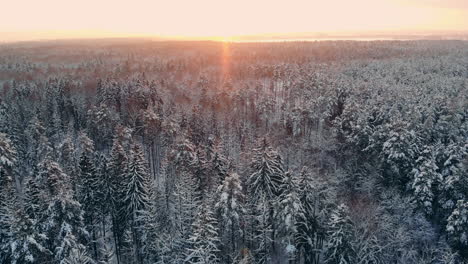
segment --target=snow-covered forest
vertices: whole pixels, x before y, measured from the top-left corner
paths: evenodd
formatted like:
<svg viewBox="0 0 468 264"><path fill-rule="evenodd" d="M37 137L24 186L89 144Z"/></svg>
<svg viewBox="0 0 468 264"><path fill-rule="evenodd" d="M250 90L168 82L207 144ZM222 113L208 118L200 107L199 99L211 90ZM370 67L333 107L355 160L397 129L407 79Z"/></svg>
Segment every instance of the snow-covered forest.
<svg viewBox="0 0 468 264"><path fill-rule="evenodd" d="M468 262L468 41L339 41L264 43L182 42L157 42L133 39L33 42L0 45L0 264L42 263L61 264L135 264L217 263L360 264L409 263L454 264Z"/></svg>

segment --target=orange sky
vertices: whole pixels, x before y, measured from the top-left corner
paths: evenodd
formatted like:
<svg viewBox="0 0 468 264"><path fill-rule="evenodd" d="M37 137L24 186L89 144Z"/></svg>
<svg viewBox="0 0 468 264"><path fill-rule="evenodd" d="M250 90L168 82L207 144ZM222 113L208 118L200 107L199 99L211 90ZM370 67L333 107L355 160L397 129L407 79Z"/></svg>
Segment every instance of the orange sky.
<svg viewBox="0 0 468 264"><path fill-rule="evenodd" d="M0 32L3 32L4 39L13 38L87 37L134 36L174 36L195 37L218 36L223 37L269 33L319 32L391 30L395 31L422 30L457 30L464 31L468 30L468 0L254 0L42 0L0 0L2 11L0 17Z"/></svg>

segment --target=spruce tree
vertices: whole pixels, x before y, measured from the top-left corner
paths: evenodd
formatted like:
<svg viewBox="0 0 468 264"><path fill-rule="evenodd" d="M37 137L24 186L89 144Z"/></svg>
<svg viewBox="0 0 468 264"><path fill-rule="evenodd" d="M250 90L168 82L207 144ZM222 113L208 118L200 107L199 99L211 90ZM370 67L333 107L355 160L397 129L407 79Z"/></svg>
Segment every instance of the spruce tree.
<svg viewBox="0 0 468 264"><path fill-rule="evenodd" d="M258 148L254 149L253 157L250 166L252 173L248 179L247 184L249 188L249 199L252 199L254 206L258 207L262 209L256 211L263 214L256 216L269 221L268 223L261 223L265 225L265 231L267 228L271 229L270 238L272 250L276 250L275 242L278 228L275 219L277 214L276 205L278 201L278 197L281 192L280 186L284 180L284 171L281 156L268 145L267 139L263 137ZM263 215L264 211L268 207L269 215L266 219ZM257 203L267 203L264 205L260 205Z"/></svg>
<svg viewBox="0 0 468 264"><path fill-rule="evenodd" d="M31 219L24 209L21 207L15 211L11 220L11 241L9 249L2 252L9 252L12 264L33 263L39 263L47 259L52 253L51 251L46 248L47 242L47 237L38 227L37 220Z"/></svg>
<svg viewBox="0 0 468 264"><path fill-rule="evenodd" d="M434 209L433 206L433 201L435 197L434 192L436 184L437 186L442 180L442 176L438 172L438 168L435 163L433 155L433 148L425 148L422 152L420 156L416 161L416 167L412 170L413 178L412 187L414 196L420 207L427 215L432 215Z"/></svg>
<svg viewBox="0 0 468 264"><path fill-rule="evenodd" d="M92 234L92 246L95 259L98 259L98 253L99 251L97 243L97 225L99 218L99 202L100 192L102 192L99 179L95 168L94 159L94 145L92 140L85 134L82 132L79 138L81 149L81 155L79 165L79 170L80 174L78 181L77 192L75 195L82 206L84 213L84 220L87 230Z"/></svg>
<svg viewBox="0 0 468 264"><path fill-rule="evenodd" d="M455 208L452 213L449 217L447 221L446 231L447 231L449 235L449 239L461 250L461 252L465 257L468 256L468 252L467 247L468 249L468 202L459 199Z"/></svg>
<svg viewBox="0 0 468 264"><path fill-rule="evenodd" d="M13 183L13 167L16 161L16 150L13 146L12 143L4 133L0 133L0 261L5 262L5 263L11 260L10 251L9 252L10 243L14 242L12 239L12 222L14 221L15 201L14 197L16 196Z"/></svg>
<svg viewBox="0 0 468 264"><path fill-rule="evenodd" d="M144 211L147 210L150 204L150 180L144 155L139 144L134 144L132 148L130 161L129 161L128 166L127 177L128 183L126 189L127 190L124 201L126 208L126 217L129 221L132 228L135 258L138 262L143 263L142 254L142 249L141 232L144 224L139 221Z"/></svg>
<svg viewBox="0 0 468 264"><path fill-rule="evenodd" d="M235 253L235 252L239 245L239 241L242 236L242 230L241 225L245 211L243 207L244 197L242 186L239 175L234 172L230 172L225 178L222 184L218 188L216 197L217 204L216 202L215 208L220 220L220 234L225 250L224 252Z"/></svg>
<svg viewBox="0 0 468 264"><path fill-rule="evenodd" d="M218 231L218 224L209 204L205 202L201 207L192 226L193 232L189 239L189 246L187 249L187 256L185 260L186 263L203 264L219 263L219 245L220 241Z"/></svg>
<svg viewBox="0 0 468 264"><path fill-rule="evenodd" d="M83 212L80 203L73 199L71 189L68 183L69 179L58 164L48 159L44 159L40 165L39 178L44 186L49 186L45 190L44 197L47 197L47 208L42 216L39 224L42 231L47 237L47 248L52 254L49 261L60 263L70 256L72 250L84 248L90 234L86 230L84 225Z"/></svg>
<svg viewBox="0 0 468 264"><path fill-rule="evenodd" d="M269 199L274 199L279 193L279 188L283 180L284 175L284 171L281 159L278 153L271 148L265 138L263 138L258 148L254 149L253 157L250 165L252 172L248 180L248 185L254 195L253 198L257 198L263 195Z"/></svg>
<svg viewBox="0 0 468 264"><path fill-rule="evenodd" d="M348 208L345 204L341 204L332 212L328 229L328 238L327 249L325 253L325 263L338 264L350 264L355 263L355 255L352 242L353 236L353 225L351 220L349 217Z"/></svg>
<svg viewBox="0 0 468 264"><path fill-rule="evenodd" d="M284 180L280 187L281 191L278 204L279 218L281 222L280 225L281 233L283 241L286 245L286 252L289 256L290 260L293 260L295 255L296 247L294 240L294 237L297 231L296 229L299 216L299 213L303 211L298 192L299 190L295 177L289 172L286 172Z"/></svg>
<svg viewBox="0 0 468 264"><path fill-rule="evenodd" d="M325 192L321 190L319 184L314 180L306 167L304 167L299 176L299 181L298 185L299 189L299 198L301 206L296 219L296 226L295 241L298 254L303 256L305 264L315 264L320 263L320 257L325 235L325 225L327 221L327 209L324 200L326 200Z"/></svg>
<svg viewBox="0 0 468 264"><path fill-rule="evenodd" d="M122 145L122 141L120 137L116 136L113 143L109 160L107 181L108 189L108 198L111 204L111 213L113 230L114 242L115 242L117 258L120 259L121 248L123 240L123 236L127 223L126 207L124 201L127 188L126 182L128 163L127 155Z"/></svg>

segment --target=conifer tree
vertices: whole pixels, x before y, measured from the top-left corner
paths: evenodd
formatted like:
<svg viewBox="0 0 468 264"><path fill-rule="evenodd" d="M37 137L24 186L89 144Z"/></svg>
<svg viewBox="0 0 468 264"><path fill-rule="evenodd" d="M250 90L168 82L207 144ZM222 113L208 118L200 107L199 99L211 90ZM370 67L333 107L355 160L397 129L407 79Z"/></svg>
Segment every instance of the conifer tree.
<svg viewBox="0 0 468 264"><path fill-rule="evenodd" d="M223 156L221 144L215 143L211 150L207 153L207 157L209 164L210 168L209 172L208 172L211 176L209 184L210 187L214 186L216 187L222 184L228 174L229 165L228 161L224 155Z"/></svg>
<svg viewBox="0 0 468 264"><path fill-rule="evenodd" d="M12 221L11 228L11 241L9 249L2 252L9 252L11 256L11 264L32 263L38 263L45 260L52 254L46 247L47 237L39 229L35 219L31 219L24 209L20 207L15 211L11 220Z"/></svg>
<svg viewBox="0 0 468 264"><path fill-rule="evenodd" d="M354 252L352 241L353 235L353 225L349 217L348 212L348 208L345 204L341 204L332 212L328 229L328 243L327 250L325 253L325 263L342 264L348 264L355 263Z"/></svg>
<svg viewBox="0 0 468 264"><path fill-rule="evenodd" d="M95 168L94 159L94 145L92 140L85 134L81 133L79 140L81 148L81 155L79 165L80 176L78 180L77 193L75 195L82 206L84 213L84 220L87 230L92 234L92 246L95 259L98 259L98 253L99 251L97 243L97 225L99 218L99 202L100 192L102 192L99 179Z"/></svg>
<svg viewBox="0 0 468 264"><path fill-rule="evenodd" d="M97 263L91 259L84 248L75 248L73 249L72 249L68 257L67 257L60 263L63 264L92 264Z"/></svg>
<svg viewBox="0 0 468 264"><path fill-rule="evenodd" d="M126 211L126 207L124 201L127 189L126 182L128 163L127 155L123 148L122 141L120 136L116 136L114 139L109 159L107 183L108 187L108 198L111 204L111 212L113 232L117 258L120 259L120 248L123 241L123 235L127 224Z"/></svg>
<svg viewBox="0 0 468 264"><path fill-rule="evenodd" d="M325 230L324 226L327 221L326 217L327 209L324 200L326 200L325 193L318 185L318 183L313 181L312 175L308 171L307 167L304 167L299 176L299 181L298 185L299 189L299 198L301 206L297 216L295 240L298 255L303 255L304 261L305 264L316 264L320 263L320 257L325 235Z"/></svg>
<svg viewBox="0 0 468 264"><path fill-rule="evenodd" d="M14 198L16 195L13 183L13 167L16 161L16 151L11 142L4 133L0 133L0 261L5 262L10 261L10 250L9 252L10 243L14 242L12 239L12 223L14 220L15 202Z"/></svg>
<svg viewBox="0 0 468 264"><path fill-rule="evenodd" d="M59 263L69 257L73 249L78 249L83 248L89 237L89 233L85 229L82 209L80 203L73 199L71 189L68 183L69 179L58 164L48 159L44 159L41 163L38 177L44 186L49 186L45 190L44 196L47 197L47 207L43 215L40 220L39 224L42 231L47 237L47 248L52 254L49 260Z"/></svg>
<svg viewBox="0 0 468 264"><path fill-rule="evenodd" d="M439 148L439 161L438 166L443 179L440 184L438 190L440 192L439 203L445 214L448 215L452 212L456 205L457 201L466 199L468 195L468 177L464 177L467 168L462 161L466 160L467 152L467 146L460 146L456 144L450 144L447 146L444 145Z"/></svg>
<svg viewBox="0 0 468 264"><path fill-rule="evenodd" d="M127 192L124 201L126 208L126 213L132 227L133 239L135 246L134 250L136 255L136 260L141 263L143 262L142 255L142 249L141 232L144 224L139 221L143 212L148 209L150 202L150 180L144 155L139 144L134 144L132 148L127 174L128 184L126 188Z"/></svg>
<svg viewBox="0 0 468 264"><path fill-rule="evenodd" d="M262 264L270 263L271 259L272 247L274 240L272 225L274 220L271 212L271 208L268 201L264 194L262 194L257 203L253 205L254 207L252 211L252 220L251 224L253 227L253 238L252 245L254 249L255 263Z"/></svg>
<svg viewBox="0 0 468 264"><path fill-rule="evenodd" d="M188 248L189 239L192 234L192 224L194 223L197 209L200 205L200 195L197 190L194 178L184 172L179 178L175 186L173 196L170 215L174 220L173 222L174 226L168 230L173 232L168 235L175 237L171 243L175 246L172 247L172 254L180 256L176 259L183 260L178 258L181 257L180 252L184 252L184 249Z"/></svg>
<svg viewBox="0 0 468 264"><path fill-rule="evenodd" d="M280 225L283 241L286 245L286 252L289 256L290 260L294 259L296 248L294 241L294 237L297 231L296 229L297 223L299 217L299 213L303 211L301 203L299 199L299 189L296 180L293 175L289 172L285 173L284 181L280 187L281 191L278 204L279 208L279 218L281 222Z"/></svg>
<svg viewBox="0 0 468 264"><path fill-rule="evenodd" d="M192 225L193 232L189 239L189 245L186 259L185 260L186 263L203 264L219 263L219 245L220 241L218 233L217 221L210 207L209 203L205 203L201 207L199 212L196 217L195 221Z"/></svg>
<svg viewBox="0 0 468 264"><path fill-rule="evenodd" d="M262 214L256 217L262 217L262 220L268 220L268 223L261 223L265 225L265 231L267 228L271 229L270 238L272 250L275 250L275 243L277 232L277 227L275 219L277 214L275 206L276 205L281 191L280 186L284 179L284 171L281 156L269 146L266 138L262 138L259 148L254 149L254 155L251 162L251 166L252 173L247 182L249 189L249 199L252 199L254 203L265 202L265 205L255 205L263 210L256 210ZM269 214L267 218L263 216L265 208L268 208Z"/></svg>
<svg viewBox="0 0 468 264"><path fill-rule="evenodd" d="M275 198L279 193L279 188L284 176L284 171L281 159L278 153L272 150L272 149L267 142L266 138L263 138L258 148L254 149L254 155L251 164L252 173L248 180L248 185L254 195L254 199L262 195L269 199Z"/></svg>
<svg viewBox="0 0 468 264"><path fill-rule="evenodd" d="M243 207L244 197L243 191L239 175L234 172L230 172L225 178L222 185L218 187L216 198L217 198L215 208L220 220L220 235L226 252L234 253L238 247L242 232L241 225L245 212Z"/></svg>
<svg viewBox="0 0 468 264"><path fill-rule="evenodd" d="M432 215L434 208L433 209L434 192L435 186L439 184L442 180L442 176L438 172L438 167L436 166L434 158L432 152L434 151L430 148L425 148L422 152L420 156L416 161L416 167L412 171L413 177L412 188L416 199L418 203L427 215Z"/></svg>
<svg viewBox="0 0 468 264"><path fill-rule="evenodd" d="M447 220L447 224L446 229L449 235L450 240L460 249L463 255L467 256L468 252L467 247L468 249L468 202L459 199L455 208L452 213Z"/></svg>

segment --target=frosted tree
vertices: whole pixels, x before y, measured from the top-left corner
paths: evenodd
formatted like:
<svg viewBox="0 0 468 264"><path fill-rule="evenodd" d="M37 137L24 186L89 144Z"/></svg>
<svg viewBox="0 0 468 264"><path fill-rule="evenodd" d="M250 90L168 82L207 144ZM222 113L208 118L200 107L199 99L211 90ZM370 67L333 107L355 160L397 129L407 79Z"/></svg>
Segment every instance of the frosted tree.
<svg viewBox="0 0 468 264"><path fill-rule="evenodd" d="M70 255L73 249L77 249L84 248L84 245L88 239L89 235L84 226L83 212L79 203L72 198L71 194L70 187L67 183L69 180L68 176L63 172L59 165L52 161L46 159L42 163L39 177L50 187L46 189L49 199L48 205L40 222L40 226L47 238L47 247L52 253L50 261L54 261L60 263Z"/></svg>
<svg viewBox="0 0 468 264"><path fill-rule="evenodd" d="M12 143L8 138L6 134L2 133L0 133L0 169L1 177L5 177L8 172L8 170L12 167L16 160L16 154L17 156L16 150L12 144Z"/></svg>
<svg viewBox="0 0 468 264"><path fill-rule="evenodd" d="M127 155L123 147L121 138L117 135L114 139L109 160L108 169L107 185L108 187L108 198L110 201L112 222L114 241L115 242L117 258L120 259L120 249L125 228L127 223L126 214L126 208L124 203L127 187L126 182L128 163Z"/></svg>
<svg viewBox="0 0 468 264"><path fill-rule="evenodd" d="M283 182L280 187L281 192L278 203L279 209L279 218L281 222L280 227L281 231L281 235L286 246L286 252L291 260L294 259L296 248L294 237L298 229L296 229L299 213L303 211L298 192L299 190L296 180L290 172L286 172Z"/></svg>
<svg viewBox="0 0 468 264"><path fill-rule="evenodd" d="M277 228L275 220L276 214L275 205L281 190L280 187L284 179L284 171L281 156L269 146L266 138L262 139L258 148L254 149L253 157L250 166L252 173L248 179L247 184L249 188L249 199L252 199L252 203L265 203L267 204L259 206L264 209L269 207L269 217L264 219L270 221L269 223L265 223L271 230L271 236L270 238L272 250L275 250L275 243ZM258 212L264 213L263 210Z"/></svg>
<svg viewBox="0 0 468 264"><path fill-rule="evenodd" d="M222 152L222 148L221 144L217 141L215 141L210 144L207 150L207 159L209 167L209 171L208 173L211 177L209 183L210 188L216 188L223 183L225 178L228 173L228 161ZM214 141L212 138L210 141Z"/></svg>
<svg viewBox="0 0 468 264"><path fill-rule="evenodd" d="M275 219L272 219L271 208L267 205L269 204L266 197L262 195L254 206L252 213L251 224L253 227L252 247L254 248L255 263L262 264L270 263L272 250L273 236L272 223Z"/></svg>
<svg viewBox="0 0 468 264"><path fill-rule="evenodd" d="M0 261L5 262L9 261L9 247L10 243L15 242L11 238L12 221L14 221L15 201L16 194L14 189L13 180L13 167L16 161L16 151L11 142L4 133L0 133Z"/></svg>
<svg viewBox="0 0 468 264"><path fill-rule="evenodd" d="M75 248L73 249L72 249L68 257L67 257L59 264L92 264L96 263L93 259L89 257L85 249L83 248Z"/></svg>
<svg viewBox="0 0 468 264"><path fill-rule="evenodd" d="M58 262L60 262L69 257L73 250L80 249L84 249L85 247L81 241L86 238L88 234L84 228L82 213L79 203L71 199L71 197L61 196L63 197L56 197L51 203L46 211L47 217L43 224L43 229L48 238L49 250L53 252L53 259Z"/></svg>
<svg viewBox="0 0 468 264"><path fill-rule="evenodd" d="M175 165L178 170L184 172L191 171L191 168L197 157L196 156L195 148L191 142L187 139L183 139L178 142L172 152L171 155Z"/></svg>
<svg viewBox="0 0 468 264"><path fill-rule="evenodd" d="M196 158L193 162L191 166L192 174L197 184L198 190L197 190L200 194L203 199L205 197L209 194L207 193L210 189L210 183L212 175L209 174L208 165L208 163L205 156L205 153L198 148L196 151Z"/></svg>
<svg viewBox="0 0 468 264"><path fill-rule="evenodd" d="M327 249L325 253L325 263L342 264L348 264L355 263L354 255L354 251L352 243L353 233L353 225L348 215L348 208L345 204L341 204L332 212L328 229L328 238Z"/></svg>
<svg viewBox="0 0 468 264"><path fill-rule="evenodd" d="M69 175L73 175L77 174L76 171L76 161L77 163L76 156L75 157L76 151L75 146L73 142L72 136L68 133L65 138L60 144L59 146L60 158L60 163L61 163L65 173Z"/></svg>
<svg viewBox="0 0 468 264"><path fill-rule="evenodd" d="M186 263L203 264L219 263L219 245L220 241L218 232L217 221L208 203L204 203L201 207L192 226L193 232L189 239L189 245L187 249L187 256L185 260Z"/></svg>
<svg viewBox="0 0 468 264"><path fill-rule="evenodd" d="M446 229L449 235L450 240L454 242L457 246L457 247L461 249L463 254L467 254L468 242L468 202L459 199L455 208L452 213L447 220L447 224Z"/></svg>
<svg viewBox="0 0 468 264"><path fill-rule="evenodd" d="M27 148L26 159L30 167L32 167L36 165L40 157L40 153L38 153L40 141L41 137L45 135L45 129L40 120L39 120L35 114L27 126L25 130L25 134L28 145Z"/></svg>
<svg viewBox="0 0 468 264"><path fill-rule="evenodd" d="M170 213L174 216L175 229L180 233L182 238L186 239L190 236L191 230L191 225L194 221L196 209L200 204L200 195L197 190L197 186L194 179L189 175L183 173L175 186L173 195L174 195L172 208L173 212Z"/></svg>
<svg viewBox="0 0 468 264"><path fill-rule="evenodd" d="M439 161L440 159L439 167L443 179L438 190L440 193L439 203L446 214L450 214L455 207L458 200L466 199L468 194L468 178L463 176L467 169L463 162L466 158L467 154L466 146L460 146L456 144L450 144L447 146L441 146L439 149Z"/></svg>
<svg viewBox="0 0 468 264"><path fill-rule="evenodd" d="M226 252L234 253L238 246L242 233L241 224L245 211L243 207L244 197L243 191L239 175L234 172L230 172L225 178L222 184L218 188L216 196L216 203L215 208L220 220L220 236L226 249ZM230 245L229 250L228 249L228 244Z"/></svg>
<svg viewBox="0 0 468 264"><path fill-rule="evenodd" d="M39 230L35 220L29 217L23 208L20 208L15 211L13 216L11 219L12 222L11 227L11 240L9 245L10 249L5 248L3 252L10 252L11 264L32 263L38 263L45 260L52 253L45 247L46 245L47 237Z"/></svg>
<svg viewBox="0 0 468 264"><path fill-rule="evenodd" d="M148 208L150 203L149 197L150 193L150 180L144 155L140 145L134 144L131 151L127 174L128 183L126 189L127 190L124 201L126 207L127 219L129 219L132 230L134 247L135 260L141 263L143 262L142 255L142 246L141 235L142 223L139 222L142 212Z"/></svg>
<svg viewBox="0 0 468 264"><path fill-rule="evenodd" d="M284 176L284 171L281 159L278 153L271 148L267 142L266 138L262 139L259 147L255 149L252 160L250 165L252 172L248 180L248 185L255 199L262 195L271 200L279 194L279 188Z"/></svg>
<svg viewBox="0 0 468 264"><path fill-rule="evenodd" d="M431 215L433 211L434 190L436 185L442 181L441 175L437 172L438 168L435 163L433 155L433 149L429 148L425 148L420 155L420 157L416 161L415 167L412 171L413 177L412 187L414 196L420 206L424 211L427 215Z"/></svg>
<svg viewBox="0 0 468 264"><path fill-rule="evenodd" d="M92 245L95 259L98 259L98 252L99 252L97 244L97 229L96 225L99 219L99 204L101 201L99 200L101 189L100 181L97 174L94 162L94 146L93 141L84 133L80 133L79 140L81 148L81 155L79 163L79 168L80 176L78 180L77 192L75 195L82 206L84 213L84 219L87 230L92 234Z"/></svg>
<svg viewBox="0 0 468 264"><path fill-rule="evenodd" d="M325 235L325 225L327 221L327 214L328 210L325 200L327 200L327 192L322 188L319 182L314 181L313 176L309 173L307 168L303 168L299 176L299 180L298 184L299 190L299 197L301 206L296 219L296 229L295 240L298 254L303 256L305 264L313 264L320 263L319 260Z"/></svg>
<svg viewBox="0 0 468 264"><path fill-rule="evenodd" d="M156 191L156 187L150 186L152 187L149 191L149 199L147 207L145 210L141 211L138 219L138 223L141 223L142 243L145 259L149 260L154 262L158 260L158 256L160 253L160 237L165 229L162 226L162 211L164 210L160 204L160 193Z"/></svg>
<svg viewBox="0 0 468 264"><path fill-rule="evenodd" d="M419 139L417 136L415 131L408 128L409 124L402 121L395 121L394 124L388 125L385 128L388 134L388 139L382 144L381 156L386 174L388 175L388 182L396 184L405 184L408 180L411 171L413 167L413 162L415 158Z"/></svg>

